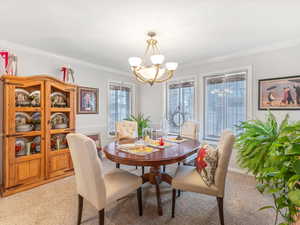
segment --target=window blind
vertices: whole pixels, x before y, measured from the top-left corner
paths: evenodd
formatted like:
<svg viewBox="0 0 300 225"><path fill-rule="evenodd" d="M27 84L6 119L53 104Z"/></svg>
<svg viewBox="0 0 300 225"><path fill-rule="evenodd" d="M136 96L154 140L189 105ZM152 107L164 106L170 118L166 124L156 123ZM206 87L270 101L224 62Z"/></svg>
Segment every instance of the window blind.
<svg viewBox="0 0 300 225"><path fill-rule="evenodd" d="M246 82L247 72L242 71L238 72L225 74L205 78L205 88L204 129L204 139L213 140L219 140L221 133L224 129L230 129L235 133L239 132L236 126L241 122L246 120L247 105Z"/></svg>
<svg viewBox="0 0 300 225"><path fill-rule="evenodd" d="M111 135L115 135L115 125L117 121L120 121L125 119L129 117L131 113L131 87L128 86L121 83L110 83L109 86L109 125L108 127L110 136Z"/></svg>

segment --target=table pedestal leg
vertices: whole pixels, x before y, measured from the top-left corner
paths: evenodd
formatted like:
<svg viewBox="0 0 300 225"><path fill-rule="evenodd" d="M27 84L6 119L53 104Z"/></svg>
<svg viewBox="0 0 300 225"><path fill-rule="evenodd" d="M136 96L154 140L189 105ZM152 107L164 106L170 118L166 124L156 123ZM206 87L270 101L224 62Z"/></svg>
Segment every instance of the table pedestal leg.
<svg viewBox="0 0 300 225"><path fill-rule="evenodd" d="M157 201L158 213L161 217L163 214L163 212L161 204L160 187L159 185L162 181L167 183L171 185L172 179L172 177L166 173L161 173L160 166L150 167L150 172L143 175L143 183L149 182L154 185L155 185L156 189L156 195Z"/></svg>

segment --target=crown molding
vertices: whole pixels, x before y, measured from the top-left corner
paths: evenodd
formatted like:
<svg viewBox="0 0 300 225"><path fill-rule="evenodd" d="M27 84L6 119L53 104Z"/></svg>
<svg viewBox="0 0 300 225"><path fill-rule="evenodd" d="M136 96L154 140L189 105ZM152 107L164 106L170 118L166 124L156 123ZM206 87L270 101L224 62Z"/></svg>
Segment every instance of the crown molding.
<svg viewBox="0 0 300 225"><path fill-rule="evenodd" d="M19 50L27 51L36 54L53 57L61 60L79 64L98 70L104 71L118 75L123 75L129 77L131 73L101 65L92 63L82 60L75 58L62 55L36 48L17 43L12 42L5 40L0 40L0 49L8 49L14 51L14 49Z"/></svg>
<svg viewBox="0 0 300 225"><path fill-rule="evenodd" d="M212 63L223 62L227 60L235 59L236 58L249 56L257 54L269 52L277 50L282 49L293 47L299 45L300 45L300 39L294 39L292 40L284 41L271 44L271 45L254 48L236 52L234 53L216 57L209 58L207 59L201 60L200 59L198 63L191 62L193 63L189 63L182 65L180 69L185 69L201 65L208 64Z"/></svg>

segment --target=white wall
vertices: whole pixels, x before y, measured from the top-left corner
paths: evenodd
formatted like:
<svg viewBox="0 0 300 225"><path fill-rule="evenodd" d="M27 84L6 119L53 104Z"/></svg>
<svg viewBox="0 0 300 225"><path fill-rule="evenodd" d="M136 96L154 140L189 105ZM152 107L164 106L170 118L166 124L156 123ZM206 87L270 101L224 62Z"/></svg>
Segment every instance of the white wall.
<svg viewBox="0 0 300 225"><path fill-rule="evenodd" d="M122 72L116 71L112 69L98 66L67 57L55 55L50 53L6 42L7 41L0 41L0 48L7 48L18 56L18 76L22 76L44 74L51 75L61 80L61 73L58 69L63 65L70 65L75 71L75 83L76 85L99 88L99 114L86 114L88 115L81 114L76 116L76 127L78 131L86 132L105 131L107 124L107 119L108 81L116 81L131 82L135 84L135 80L131 79L130 74L126 75ZM138 106L138 99L135 99L135 111ZM134 85L137 93L139 89Z"/></svg>
<svg viewBox="0 0 300 225"><path fill-rule="evenodd" d="M233 69L248 67L250 66L252 70L252 82L251 86L252 92L252 110L250 110L253 118L264 119L266 111L258 111L258 79L280 77L300 74L300 45L296 46L259 53L246 56L241 56L225 60L199 64L194 64L183 68L179 68L175 75L175 78L195 76L197 78L198 86L198 108L197 112L200 124L203 124L203 118L202 114L203 108L203 76L209 75L219 71L229 71ZM140 93L142 97L141 104L141 112L151 116L154 123L159 123L161 118L160 116L164 111L163 101L161 98L163 95L164 89L162 85L155 85L157 86L141 88ZM288 112L290 114L291 120L300 120L300 111L272 111L280 121ZM231 164L231 169L238 169L233 156Z"/></svg>
<svg viewBox="0 0 300 225"><path fill-rule="evenodd" d="M107 134L106 130L107 124L107 119L108 81L119 81L136 83L131 78L129 72L128 75L121 72L108 68L98 66L77 60L70 58L53 54L39 50L30 48L20 45L0 40L0 49L8 49L18 56L18 76L25 76L45 74L53 76L60 79L61 77L61 73L58 69L63 65L70 65L75 71L75 84L90 87L99 88L99 114L82 114L76 116L76 127L77 131L87 133L101 132L104 144L108 142L110 139ZM138 111L139 104L138 93L139 89L137 86L136 90L135 107L134 111ZM2 112L3 104L0 100L0 112ZM2 153L0 152L0 168L2 168L1 164L2 160L1 161ZM0 184L1 182L1 171L0 173ZM0 98L2 94L0 90ZM1 144L0 150L3 148ZM2 125L2 118L1 123Z"/></svg>

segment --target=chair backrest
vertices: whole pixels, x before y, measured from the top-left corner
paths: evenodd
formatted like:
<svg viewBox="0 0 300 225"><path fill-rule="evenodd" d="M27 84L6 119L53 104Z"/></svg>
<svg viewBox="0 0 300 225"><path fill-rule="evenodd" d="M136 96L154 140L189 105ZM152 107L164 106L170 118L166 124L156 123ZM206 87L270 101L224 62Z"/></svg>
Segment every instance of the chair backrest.
<svg viewBox="0 0 300 225"><path fill-rule="evenodd" d="M133 121L118 121L120 122L116 122L116 126L117 138L118 140L123 139L132 139L137 138L138 134L138 127L137 122Z"/></svg>
<svg viewBox="0 0 300 225"><path fill-rule="evenodd" d="M100 210L105 208L106 200L106 191L103 172L102 163L98 157L95 142L91 139L81 134L77 133L72 133L67 135L67 139L70 150L74 168L75 172L76 184L78 193L92 204L96 209Z"/></svg>
<svg viewBox="0 0 300 225"><path fill-rule="evenodd" d="M190 138L193 139L197 139L197 129L198 127L196 122L190 121L185 121L182 127L181 128L181 136L184 137Z"/></svg>
<svg viewBox="0 0 300 225"><path fill-rule="evenodd" d="M219 190L223 197L225 188L225 182L228 169L228 167L232 151L235 138L232 132L227 130L226 130L222 133L218 146L218 153L219 151L218 160L218 165L215 176L215 183Z"/></svg>

